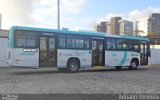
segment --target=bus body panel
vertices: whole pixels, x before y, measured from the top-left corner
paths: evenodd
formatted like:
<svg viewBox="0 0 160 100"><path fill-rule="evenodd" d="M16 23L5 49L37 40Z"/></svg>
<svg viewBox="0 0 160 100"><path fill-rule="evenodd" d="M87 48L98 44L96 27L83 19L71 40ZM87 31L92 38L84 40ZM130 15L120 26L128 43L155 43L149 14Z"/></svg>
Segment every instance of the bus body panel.
<svg viewBox="0 0 160 100"><path fill-rule="evenodd" d="M151 57L148 57L148 65L151 65Z"/></svg>
<svg viewBox="0 0 160 100"><path fill-rule="evenodd" d="M39 52L38 48L36 52L25 52L24 49L20 48L13 48L15 49L11 49L7 52L10 52L10 59L8 59L8 62L11 66L22 67L37 68L39 67Z"/></svg>
<svg viewBox="0 0 160 100"><path fill-rule="evenodd" d="M78 58L80 61L81 68L82 66L83 68L86 67L91 67L92 57L91 50L72 50L58 49L57 52L57 67L60 68L66 68L67 64L67 62L69 59L70 58Z"/></svg>
<svg viewBox="0 0 160 100"><path fill-rule="evenodd" d="M13 58L14 60L13 55L14 51L13 53L13 48L8 48L7 51L7 64L8 62L9 66L13 66L14 65Z"/></svg>
<svg viewBox="0 0 160 100"><path fill-rule="evenodd" d="M131 61L133 58L137 58L140 62L140 54L136 52L124 51L105 51L105 66L130 66Z"/></svg>

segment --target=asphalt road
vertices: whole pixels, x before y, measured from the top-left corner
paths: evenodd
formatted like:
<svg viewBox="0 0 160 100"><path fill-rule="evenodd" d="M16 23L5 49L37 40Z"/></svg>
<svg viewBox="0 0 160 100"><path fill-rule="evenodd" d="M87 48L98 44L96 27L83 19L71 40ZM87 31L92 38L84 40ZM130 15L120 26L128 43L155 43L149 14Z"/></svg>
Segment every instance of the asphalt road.
<svg viewBox="0 0 160 100"><path fill-rule="evenodd" d="M52 93L61 94L96 94L125 93L139 93L156 94L160 94L160 65L158 66L152 66L148 68L144 67L140 68L137 70L133 70L131 71L127 69L123 69L119 71L116 70L111 68L103 69L86 69L81 70L77 73L63 73L59 72L56 68L42 68L38 69L16 68L0 68L0 94L48 94Z"/></svg>

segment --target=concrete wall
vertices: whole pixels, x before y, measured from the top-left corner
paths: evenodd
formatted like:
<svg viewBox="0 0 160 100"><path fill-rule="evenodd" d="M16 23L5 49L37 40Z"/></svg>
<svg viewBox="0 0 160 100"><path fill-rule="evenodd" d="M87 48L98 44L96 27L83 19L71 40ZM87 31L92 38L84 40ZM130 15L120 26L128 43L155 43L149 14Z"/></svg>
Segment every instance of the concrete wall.
<svg viewBox="0 0 160 100"><path fill-rule="evenodd" d="M151 55L150 64L160 64L160 49L156 48L151 48Z"/></svg>
<svg viewBox="0 0 160 100"><path fill-rule="evenodd" d="M8 37L9 35L9 30L1 30L0 28L0 38L4 37Z"/></svg>
<svg viewBox="0 0 160 100"><path fill-rule="evenodd" d="M0 28L1 30L2 19L2 15L0 13Z"/></svg>
<svg viewBox="0 0 160 100"><path fill-rule="evenodd" d="M6 63L7 57L7 52L8 42L9 30L0 30L0 67L8 67L8 64Z"/></svg>
<svg viewBox="0 0 160 100"><path fill-rule="evenodd" d="M8 64L6 63L7 57L7 52L8 42L8 38L0 38L0 67L8 67Z"/></svg>

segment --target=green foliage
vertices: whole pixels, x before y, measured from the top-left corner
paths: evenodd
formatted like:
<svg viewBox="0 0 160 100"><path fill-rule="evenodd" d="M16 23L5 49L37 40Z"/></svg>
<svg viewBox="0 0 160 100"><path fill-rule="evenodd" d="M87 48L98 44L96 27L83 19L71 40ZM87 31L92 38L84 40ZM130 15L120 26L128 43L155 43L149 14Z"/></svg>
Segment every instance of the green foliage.
<svg viewBox="0 0 160 100"><path fill-rule="evenodd" d="M149 32L148 35L156 35L158 33L156 32Z"/></svg>

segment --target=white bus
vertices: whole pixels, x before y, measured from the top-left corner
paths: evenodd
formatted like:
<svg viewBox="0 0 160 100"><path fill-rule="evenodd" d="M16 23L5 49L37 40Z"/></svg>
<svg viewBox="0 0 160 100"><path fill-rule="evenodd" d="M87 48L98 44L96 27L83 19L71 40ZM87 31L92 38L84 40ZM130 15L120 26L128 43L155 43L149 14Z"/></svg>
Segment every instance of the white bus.
<svg viewBox="0 0 160 100"><path fill-rule="evenodd" d="M48 29L28 27L17 26L13 26L10 30L9 41L8 59L7 61L10 66L23 67L35 68L46 67L57 67L61 71L66 71L75 72L82 68L87 68L97 66L113 66L118 69L121 69L122 66L127 67L130 69L137 69L137 66L144 65L148 65L148 58L150 55L149 40L145 38L129 36L119 36L111 35L106 33L92 32L86 32L59 30Z"/></svg>

